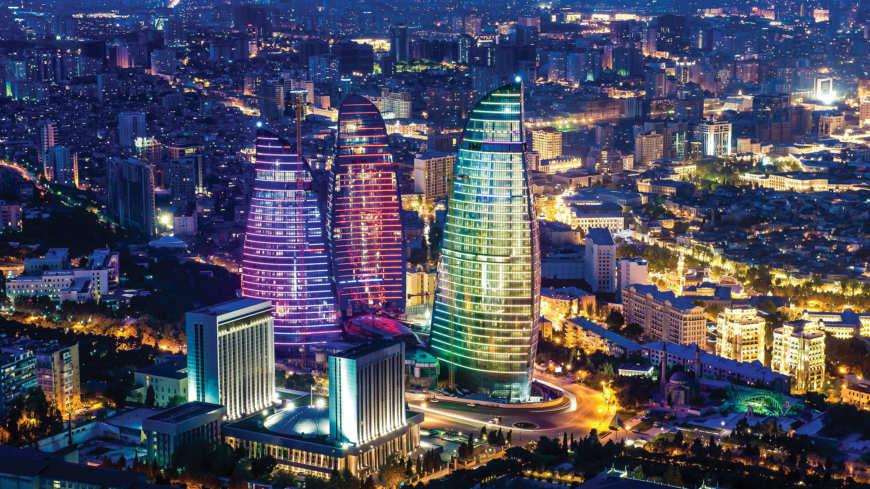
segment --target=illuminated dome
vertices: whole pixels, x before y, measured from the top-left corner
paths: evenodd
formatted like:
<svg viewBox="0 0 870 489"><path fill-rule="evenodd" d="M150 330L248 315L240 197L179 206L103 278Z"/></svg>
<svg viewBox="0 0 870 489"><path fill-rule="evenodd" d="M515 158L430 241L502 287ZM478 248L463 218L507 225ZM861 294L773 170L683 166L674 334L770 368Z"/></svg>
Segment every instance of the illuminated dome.
<svg viewBox="0 0 870 489"><path fill-rule="evenodd" d="M295 407L289 406L279 410L267 418L263 424L265 428L277 433L285 435L309 437L329 436L329 407L311 407L307 406Z"/></svg>

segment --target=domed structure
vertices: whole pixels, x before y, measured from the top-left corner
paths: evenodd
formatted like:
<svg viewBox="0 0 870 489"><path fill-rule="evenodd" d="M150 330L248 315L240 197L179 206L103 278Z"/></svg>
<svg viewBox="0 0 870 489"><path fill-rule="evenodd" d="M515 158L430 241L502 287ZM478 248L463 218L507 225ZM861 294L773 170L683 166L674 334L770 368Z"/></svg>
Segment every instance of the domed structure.
<svg viewBox="0 0 870 489"><path fill-rule="evenodd" d="M697 393L696 384L684 371L678 371L671 375L667 387L667 392L670 396L673 404L688 404L693 396Z"/></svg>
<svg viewBox="0 0 870 489"><path fill-rule="evenodd" d="M319 437L323 436L328 437L330 432L329 423L329 410L327 406L314 407L306 406L296 407L290 404L267 418L263 424L265 428L277 433L286 435L301 436L307 438Z"/></svg>
<svg viewBox="0 0 870 489"><path fill-rule="evenodd" d="M686 373L682 371L678 371L671 376L669 381L670 385L677 385L681 386L690 384L691 380Z"/></svg>

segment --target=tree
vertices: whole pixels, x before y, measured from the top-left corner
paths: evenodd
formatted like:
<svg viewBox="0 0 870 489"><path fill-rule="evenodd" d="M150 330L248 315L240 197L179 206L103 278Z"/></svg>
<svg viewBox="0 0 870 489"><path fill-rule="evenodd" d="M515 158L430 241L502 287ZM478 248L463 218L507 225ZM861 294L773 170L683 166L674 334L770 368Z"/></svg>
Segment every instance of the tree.
<svg viewBox="0 0 870 489"><path fill-rule="evenodd" d="M670 408L673 404L673 398L672 393L668 393L667 398L667 404Z"/></svg>
<svg viewBox="0 0 870 489"><path fill-rule="evenodd" d="M376 484L374 481L373 477L370 475L362 482L361 489L376 489Z"/></svg>
<svg viewBox="0 0 870 489"><path fill-rule="evenodd" d="M639 465L633 469L631 473L631 477L634 479L639 480L644 480L645 478L645 474L644 474L642 465Z"/></svg>
<svg viewBox="0 0 870 489"><path fill-rule="evenodd" d="M273 470L270 476L270 481L272 485L282 487L297 487L296 474L285 469L279 466Z"/></svg>
<svg viewBox="0 0 870 489"><path fill-rule="evenodd" d="M309 474L305 476L303 486L307 489L330 489L330 484L328 480L324 478Z"/></svg>
<svg viewBox="0 0 870 489"><path fill-rule="evenodd" d="M616 331L620 329L625 323L625 320L623 314L617 310L613 309L607 316L605 320L605 323L609 329Z"/></svg>
<svg viewBox="0 0 870 489"><path fill-rule="evenodd" d="M186 402L184 398L180 395L171 396L166 406L168 408L175 407L179 405L183 404Z"/></svg>
<svg viewBox="0 0 870 489"><path fill-rule="evenodd" d="M509 431L506 437L506 441L507 445L511 446L513 445L512 440L512 430L509 430Z"/></svg>
<svg viewBox="0 0 870 489"><path fill-rule="evenodd" d="M482 426L481 429L480 433L480 437L482 440L487 438L487 431L486 426Z"/></svg>
<svg viewBox="0 0 870 489"><path fill-rule="evenodd" d="M388 488L396 486L405 480L405 468L403 463L399 459L396 454L390 454L382 465L378 474L381 483ZM306 482L306 489L309 487Z"/></svg>
<svg viewBox="0 0 870 489"><path fill-rule="evenodd" d="M674 486L681 487L683 486L683 482L680 470L677 466L669 466L664 475L663 480L664 483Z"/></svg>

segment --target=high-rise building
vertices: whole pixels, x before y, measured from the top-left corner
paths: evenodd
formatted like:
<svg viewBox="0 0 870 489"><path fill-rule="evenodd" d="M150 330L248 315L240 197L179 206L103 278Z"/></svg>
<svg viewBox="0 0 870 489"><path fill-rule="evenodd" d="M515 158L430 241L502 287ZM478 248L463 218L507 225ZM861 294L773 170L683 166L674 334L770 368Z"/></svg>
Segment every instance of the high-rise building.
<svg viewBox="0 0 870 489"><path fill-rule="evenodd" d="M750 306L735 306L727 308L718 315L717 321L715 355L725 358L750 363L756 361L764 362L764 332L765 320L758 316L757 309Z"/></svg>
<svg viewBox="0 0 870 489"><path fill-rule="evenodd" d="M107 164L106 178L107 194L107 209L109 214L120 226L136 232L151 236L156 233L154 187L152 168L144 161L133 159L111 159Z"/></svg>
<svg viewBox="0 0 870 489"><path fill-rule="evenodd" d="M279 120L284 117L285 103L285 95L284 78L278 78L264 81L261 86L260 111L260 116L267 120L274 121Z"/></svg>
<svg viewBox="0 0 870 489"><path fill-rule="evenodd" d="M464 120L477 98L477 92L474 90L466 90L455 88L433 88L427 91L427 119L432 120L445 120L457 123Z"/></svg>
<svg viewBox="0 0 870 489"><path fill-rule="evenodd" d="M537 343L540 308L540 249L535 207L530 192L530 171L524 154L523 105L523 89L519 82L500 87L484 96L472 111L461 138L454 174L463 176L453 181L453 192L448 205L434 310L430 347L458 383L474 387L510 402L523 402L529 399Z"/></svg>
<svg viewBox="0 0 870 489"><path fill-rule="evenodd" d="M412 112L412 94L409 90L403 89L395 89L384 87L381 90L381 98L379 110L383 113L392 113L395 118L402 119L406 119L411 118Z"/></svg>
<svg viewBox="0 0 870 489"><path fill-rule="evenodd" d="M163 163L163 147L161 143L154 138L148 137L137 137L134 141L134 146L137 154L137 158L148 163L153 168L155 184L155 188L167 189L168 179Z"/></svg>
<svg viewBox="0 0 870 489"><path fill-rule="evenodd" d="M643 56L656 57L657 55L657 44L658 30L653 27L649 27L644 31L643 44Z"/></svg>
<svg viewBox="0 0 870 489"><path fill-rule="evenodd" d="M53 167L47 160L47 155L48 149L58 144L58 127L56 123L52 122L48 122L40 127L40 144L38 156L39 161L42 165L45 176L48 181L54 181Z"/></svg>
<svg viewBox="0 0 870 489"><path fill-rule="evenodd" d="M45 163L46 167L51 169L51 182L66 186L77 187L79 179L77 153L73 152L68 146L62 145L49 147L45 155Z"/></svg>
<svg viewBox="0 0 870 489"><path fill-rule="evenodd" d="M585 238L586 260L584 270L585 281L592 287L593 292L615 293L617 276L616 265L616 245L608 228L589 228Z"/></svg>
<svg viewBox="0 0 870 489"><path fill-rule="evenodd" d="M416 155L414 162L414 177L415 193L422 194L425 200L429 202L447 197L449 181L456 158L456 154L433 151L428 151L421 154Z"/></svg>
<svg viewBox="0 0 870 489"><path fill-rule="evenodd" d="M822 389L825 379L825 332L821 330L817 324L798 322L796 323L787 323L773 332L773 348L771 362L771 369L775 372L788 375L792 378L792 392L800 393Z"/></svg>
<svg viewBox="0 0 870 489"><path fill-rule="evenodd" d="M196 193L196 163L194 158L172 158L169 163L169 182L170 194L173 201L194 202Z"/></svg>
<svg viewBox="0 0 870 489"><path fill-rule="evenodd" d="M614 144L615 136L615 130L613 126L609 124L600 124L595 126L596 131L595 144L603 148L609 148Z"/></svg>
<svg viewBox="0 0 870 489"><path fill-rule="evenodd" d="M723 121L702 121L700 125L700 137L702 150L702 154L706 156L716 156L718 157L730 155L732 151L732 144L731 139L732 131L732 127L731 123Z"/></svg>
<svg viewBox="0 0 870 489"><path fill-rule="evenodd" d="M207 192L205 177L206 171L205 166L204 149L202 145L191 143L180 143L167 146L169 159L185 158L194 160L194 177L195 193L200 194L206 194Z"/></svg>
<svg viewBox="0 0 870 489"><path fill-rule="evenodd" d="M339 79L339 61L337 57L331 54L314 55L309 60L310 72L312 80L317 83L337 83Z"/></svg>
<svg viewBox="0 0 870 489"><path fill-rule="evenodd" d="M117 74L111 73L101 73L97 75L97 88L96 92L98 100L104 103L110 100L117 99L119 95L119 83Z"/></svg>
<svg viewBox="0 0 870 489"><path fill-rule="evenodd" d="M625 258L619 260L617 264L618 269L617 274L617 302L621 302L622 296L622 290L627 286L633 284L648 285L648 274L649 268L647 262L640 258Z"/></svg>
<svg viewBox="0 0 870 489"><path fill-rule="evenodd" d="M841 113L832 113L830 114L824 114L819 117L818 131L820 138L828 137L845 127L845 116Z"/></svg>
<svg viewBox="0 0 870 489"><path fill-rule="evenodd" d="M119 143L123 146L133 148L136 138L146 137L146 127L145 114L140 112L123 112L119 114Z"/></svg>
<svg viewBox="0 0 870 489"><path fill-rule="evenodd" d="M29 390L38 386L37 371L37 360L32 351L15 348L8 348L2 347L0 351L0 412L8 414L9 403L13 402L16 397L26 394Z"/></svg>
<svg viewBox="0 0 870 489"><path fill-rule="evenodd" d="M270 131L262 129L257 131L255 164L256 176L248 219L243 262L242 293L245 297L272 300L275 320L275 344L279 354L297 357L304 346L337 339L341 330L336 321L334 296L331 288L328 258L323 235L323 223L309 168L290 144Z"/></svg>
<svg viewBox="0 0 870 489"><path fill-rule="evenodd" d="M664 135L653 132L639 134L635 136L635 141L634 162L637 164L643 164L663 157L664 143Z"/></svg>
<svg viewBox="0 0 870 489"><path fill-rule="evenodd" d="M396 62L408 61L410 59L409 52L409 35L407 25L403 24L399 24L390 28L390 57L396 60Z"/></svg>
<svg viewBox="0 0 870 489"><path fill-rule="evenodd" d="M242 298L186 313L186 325L188 376L188 397L191 402L197 401L226 406L229 419L241 417L272 405L275 395L274 327L272 315L272 304L267 300Z"/></svg>
<svg viewBox="0 0 870 489"><path fill-rule="evenodd" d="M405 426L405 375L404 342L392 340L378 340L345 351L329 357L329 435L338 443L347 443L360 447Z"/></svg>
<svg viewBox="0 0 870 489"><path fill-rule="evenodd" d="M339 75L349 76L353 75L360 76L372 74L374 67L374 56L372 44L358 43L351 41L342 41L332 45L331 52L338 60L338 67Z"/></svg>
<svg viewBox="0 0 870 489"><path fill-rule="evenodd" d="M833 102L836 98L836 93L834 89L833 78L827 77L829 78L816 78L814 81L814 98L818 101L828 104Z"/></svg>
<svg viewBox="0 0 870 489"><path fill-rule="evenodd" d="M404 309L404 287L405 269L400 200L396 175L392 167L392 155L389 150L385 124L377 108L368 100L358 95L350 95L339 108L338 121L339 130L336 142L336 155L329 178L328 212L328 237L340 310L385 307Z"/></svg>
<svg viewBox="0 0 870 489"><path fill-rule="evenodd" d="M870 97L866 97L861 100L860 105L860 110L859 123L861 127L870 126Z"/></svg>
<svg viewBox="0 0 870 489"><path fill-rule="evenodd" d="M643 328L645 337L654 340L662 340L685 345L694 344L704 344L706 333L706 318L704 309L683 298L676 297L674 293L669 291L665 292L659 291L655 285L637 285L629 284L622 291L623 312L626 323L637 323Z"/></svg>
<svg viewBox="0 0 870 489"><path fill-rule="evenodd" d="M542 160L547 160L557 158L562 155L562 132L552 127L547 127L530 131L532 143L531 150L540 154Z"/></svg>

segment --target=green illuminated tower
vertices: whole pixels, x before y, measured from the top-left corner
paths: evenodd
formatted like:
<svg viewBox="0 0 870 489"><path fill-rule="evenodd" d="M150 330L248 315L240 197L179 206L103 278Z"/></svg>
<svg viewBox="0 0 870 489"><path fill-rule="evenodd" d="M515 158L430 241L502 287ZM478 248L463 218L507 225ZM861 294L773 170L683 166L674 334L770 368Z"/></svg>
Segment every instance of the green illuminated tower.
<svg viewBox="0 0 870 489"><path fill-rule="evenodd" d="M523 126L523 91L520 82L504 86L486 95L473 109L464 129L453 174L453 186L448 205L431 332L430 347L447 369L454 369L457 383L515 403L528 401L537 344L540 303L540 247L528 165L525 159L525 142Z"/></svg>

